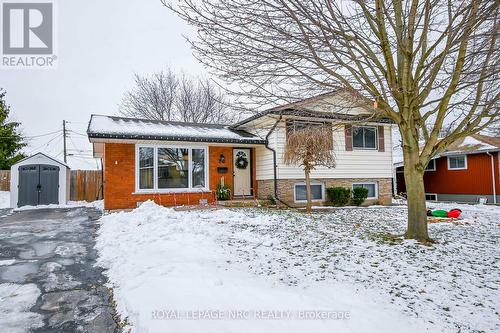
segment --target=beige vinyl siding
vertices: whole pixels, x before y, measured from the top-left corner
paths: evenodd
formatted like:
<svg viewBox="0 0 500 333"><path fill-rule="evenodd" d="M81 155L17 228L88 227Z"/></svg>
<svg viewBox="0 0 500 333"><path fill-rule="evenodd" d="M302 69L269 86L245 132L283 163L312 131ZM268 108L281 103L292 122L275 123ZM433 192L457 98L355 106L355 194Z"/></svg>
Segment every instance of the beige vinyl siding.
<svg viewBox="0 0 500 333"><path fill-rule="evenodd" d="M257 146L256 149L256 180L265 180L274 179L273 162L273 155L271 151L264 146ZM263 117L262 121L254 123L252 127L245 128L245 130L264 139L271 129L275 123L277 119L272 118L268 117ZM276 146L276 134L272 133L269 139L269 146L274 149Z"/></svg>
<svg viewBox="0 0 500 333"><path fill-rule="evenodd" d="M345 139L343 125L334 130L334 146L337 166L333 169L329 169L324 167L319 167L311 172L311 178L392 178L392 149L391 126L385 125L384 136L385 152L380 152L377 150L361 150L345 151ZM280 123L276 130L276 134L275 138L277 147L278 179L297 179L304 178L304 172L300 166L292 166L283 164L283 157L286 138L285 127L285 123Z"/></svg>

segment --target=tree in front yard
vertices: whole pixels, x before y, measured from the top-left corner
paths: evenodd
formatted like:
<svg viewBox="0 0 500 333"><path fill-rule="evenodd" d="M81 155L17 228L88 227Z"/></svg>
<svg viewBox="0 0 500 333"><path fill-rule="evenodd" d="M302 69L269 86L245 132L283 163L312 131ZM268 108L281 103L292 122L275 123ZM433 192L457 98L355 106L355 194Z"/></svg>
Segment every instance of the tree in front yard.
<svg viewBox="0 0 500 333"><path fill-rule="evenodd" d="M8 121L10 111L10 107L6 103L5 98L6 92L0 88L0 170L10 169L13 164L26 156L19 151L26 145L22 136L18 131L19 124L21 123Z"/></svg>
<svg viewBox="0 0 500 333"><path fill-rule="evenodd" d="M335 168L335 156L333 150L333 141L332 126L322 125L320 126L308 126L294 131L287 134L287 138L284 156L284 162L287 164L298 165L302 167L305 174L306 186L307 212L311 212L312 206L311 185L310 172L318 166L323 166L331 168Z"/></svg>
<svg viewBox="0 0 500 333"><path fill-rule="evenodd" d="M348 0L342 1L318 0L185 0L163 2L191 25L196 26L197 36L191 43L197 57L217 75L231 83L238 83L238 89L259 101L279 101L310 96L312 92L332 91L340 87L359 92L367 104L377 103L377 116L393 119L400 133L404 157L404 172L408 193L408 222L406 237L427 242L428 236L423 176L427 163L458 139L481 131L500 119L500 47L498 39L500 28L499 1L493 0Z"/></svg>

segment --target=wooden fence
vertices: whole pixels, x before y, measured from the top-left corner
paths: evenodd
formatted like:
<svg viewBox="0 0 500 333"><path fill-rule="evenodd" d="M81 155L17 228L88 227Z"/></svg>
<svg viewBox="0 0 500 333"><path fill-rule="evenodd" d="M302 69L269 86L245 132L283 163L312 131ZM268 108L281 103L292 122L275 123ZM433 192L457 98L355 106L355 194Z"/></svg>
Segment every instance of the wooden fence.
<svg viewBox="0 0 500 333"><path fill-rule="evenodd" d="M100 170L72 170L70 180L70 200L75 201L80 201L84 200L89 202L102 199L102 175ZM0 191L10 191L10 170L0 170Z"/></svg>
<svg viewBox="0 0 500 333"><path fill-rule="evenodd" d="M9 191L10 189L10 170L0 170L0 191Z"/></svg>
<svg viewBox="0 0 500 333"><path fill-rule="evenodd" d="M70 193L70 200L75 201L79 201L83 200L89 202L102 199L102 175L100 170L71 170Z"/></svg>

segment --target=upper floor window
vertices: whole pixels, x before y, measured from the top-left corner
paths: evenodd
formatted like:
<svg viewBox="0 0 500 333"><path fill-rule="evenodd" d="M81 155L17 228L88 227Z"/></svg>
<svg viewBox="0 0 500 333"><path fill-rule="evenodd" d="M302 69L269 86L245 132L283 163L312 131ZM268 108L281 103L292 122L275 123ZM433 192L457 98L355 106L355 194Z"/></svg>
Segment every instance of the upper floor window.
<svg viewBox="0 0 500 333"><path fill-rule="evenodd" d="M430 160L425 170L428 171L436 171L436 162L433 158L432 160Z"/></svg>
<svg viewBox="0 0 500 333"><path fill-rule="evenodd" d="M287 133L291 133L293 132L302 130L307 129L312 127L313 128L317 127L318 128L322 127L326 127L326 123L322 122L303 121L301 120L290 120L286 122L286 125Z"/></svg>
<svg viewBox="0 0 500 333"><path fill-rule="evenodd" d="M137 149L137 160L138 160L136 173L137 185L137 190L167 190L190 189L207 188L207 161L206 148L177 147L151 146L139 146Z"/></svg>
<svg viewBox="0 0 500 333"><path fill-rule="evenodd" d="M377 149L377 128L368 126L352 126L353 147L359 149Z"/></svg>
<svg viewBox="0 0 500 333"><path fill-rule="evenodd" d="M460 170L467 169L467 156L465 155L459 155L455 156L448 156L448 169L451 170Z"/></svg>

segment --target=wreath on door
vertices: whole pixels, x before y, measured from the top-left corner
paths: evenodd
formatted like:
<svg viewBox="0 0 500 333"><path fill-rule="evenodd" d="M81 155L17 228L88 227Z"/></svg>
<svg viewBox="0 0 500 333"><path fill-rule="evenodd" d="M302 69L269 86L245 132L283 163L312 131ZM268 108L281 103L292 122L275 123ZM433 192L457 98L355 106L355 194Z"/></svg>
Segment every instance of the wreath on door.
<svg viewBox="0 0 500 333"><path fill-rule="evenodd" d="M247 158L246 153L245 153L241 151L236 154L236 159L235 164L238 169L246 169L249 163Z"/></svg>

